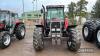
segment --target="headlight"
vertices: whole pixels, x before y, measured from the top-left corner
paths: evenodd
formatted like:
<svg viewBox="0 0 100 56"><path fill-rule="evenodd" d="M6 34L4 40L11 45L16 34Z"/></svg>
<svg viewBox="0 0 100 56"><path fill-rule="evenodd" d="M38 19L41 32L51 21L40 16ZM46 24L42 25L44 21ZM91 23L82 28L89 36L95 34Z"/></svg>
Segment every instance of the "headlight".
<svg viewBox="0 0 100 56"><path fill-rule="evenodd" d="M60 31L60 29L57 29L57 31Z"/></svg>
<svg viewBox="0 0 100 56"><path fill-rule="evenodd" d="M55 31L54 27L53 29L50 30Z"/></svg>
<svg viewBox="0 0 100 56"><path fill-rule="evenodd" d="M57 37L62 37L59 35L57 35Z"/></svg>
<svg viewBox="0 0 100 56"><path fill-rule="evenodd" d="M52 37L57 37L54 35L52 35Z"/></svg>

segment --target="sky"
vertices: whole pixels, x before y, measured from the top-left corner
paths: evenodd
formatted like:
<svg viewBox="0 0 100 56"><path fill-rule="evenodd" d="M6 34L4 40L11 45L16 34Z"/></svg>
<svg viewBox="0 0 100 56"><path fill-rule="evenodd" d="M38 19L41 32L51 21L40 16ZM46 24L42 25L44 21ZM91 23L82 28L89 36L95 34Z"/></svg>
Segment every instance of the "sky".
<svg viewBox="0 0 100 56"><path fill-rule="evenodd" d="M76 3L78 3L76 2L80 0L37 0L37 3L35 0L33 3L33 0L24 0L24 11L26 12L38 9L38 10L42 8L41 7L42 4L46 6L47 5L65 5L66 8L68 5L69 3L70 5L71 1ZM2 9L7 10L8 10L21 14L23 11L23 5L22 0L0 0L0 9L4 10ZM91 11L94 4L95 4L96 0L85 0L88 1L87 10L89 13ZM36 6L36 4L37 4L37 5Z"/></svg>

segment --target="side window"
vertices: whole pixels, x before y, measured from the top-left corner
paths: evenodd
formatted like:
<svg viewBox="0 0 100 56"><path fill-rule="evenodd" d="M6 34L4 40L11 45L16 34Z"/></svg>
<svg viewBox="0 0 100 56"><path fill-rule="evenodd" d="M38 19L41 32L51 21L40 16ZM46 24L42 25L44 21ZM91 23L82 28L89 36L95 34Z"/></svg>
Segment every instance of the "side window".
<svg viewBox="0 0 100 56"><path fill-rule="evenodd" d="M13 26L16 16L14 13L12 13L10 18L10 22L11 26Z"/></svg>
<svg viewBox="0 0 100 56"><path fill-rule="evenodd" d="M5 14L4 17L7 25L11 24L9 23L10 21L9 16L10 18L9 14Z"/></svg>

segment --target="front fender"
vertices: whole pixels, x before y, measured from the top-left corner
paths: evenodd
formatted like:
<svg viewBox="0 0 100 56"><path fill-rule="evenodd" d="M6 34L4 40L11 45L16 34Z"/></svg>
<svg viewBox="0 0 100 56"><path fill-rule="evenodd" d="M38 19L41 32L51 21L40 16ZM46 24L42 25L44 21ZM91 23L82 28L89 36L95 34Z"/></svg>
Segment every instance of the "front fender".
<svg viewBox="0 0 100 56"><path fill-rule="evenodd" d="M25 25L24 24L23 22L17 22L15 25L14 30L14 34L16 29L20 24L21 24Z"/></svg>

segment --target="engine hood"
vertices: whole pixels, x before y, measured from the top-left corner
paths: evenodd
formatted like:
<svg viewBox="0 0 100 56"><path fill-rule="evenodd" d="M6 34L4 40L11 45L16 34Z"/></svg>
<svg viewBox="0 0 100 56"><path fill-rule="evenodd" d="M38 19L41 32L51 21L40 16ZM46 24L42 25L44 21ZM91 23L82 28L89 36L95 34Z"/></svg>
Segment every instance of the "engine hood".
<svg viewBox="0 0 100 56"><path fill-rule="evenodd" d="M62 20L58 18L53 18L52 17L51 22L60 22Z"/></svg>

